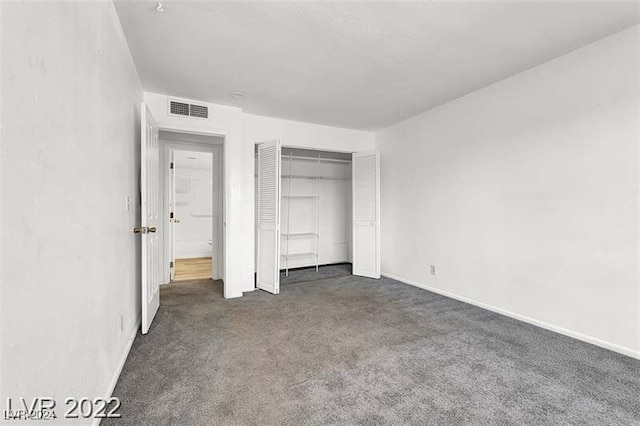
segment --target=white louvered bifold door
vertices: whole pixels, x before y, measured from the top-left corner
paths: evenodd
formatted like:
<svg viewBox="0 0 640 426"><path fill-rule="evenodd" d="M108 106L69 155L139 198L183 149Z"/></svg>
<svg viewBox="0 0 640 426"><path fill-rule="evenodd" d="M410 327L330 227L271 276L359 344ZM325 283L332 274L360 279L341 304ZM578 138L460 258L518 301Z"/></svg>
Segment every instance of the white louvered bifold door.
<svg viewBox="0 0 640 426"><path fill-rule="evenodd" d="M280 172L281 152L279 140L259 144L258 148L257 199L258 204L257 213L257 242L258 246L257 253L257 287L274 294L279 294L279 274L280 218L280 186L281 176Z"/></svg>
<svg viewBox="0 0 640 426"><path fill-rule="evenodd" d="M375 152L355 153L352 160L353 210L353 274L373 278L380 278L380 233L379 190L380 186L379 177L379 155Z"/></svg>

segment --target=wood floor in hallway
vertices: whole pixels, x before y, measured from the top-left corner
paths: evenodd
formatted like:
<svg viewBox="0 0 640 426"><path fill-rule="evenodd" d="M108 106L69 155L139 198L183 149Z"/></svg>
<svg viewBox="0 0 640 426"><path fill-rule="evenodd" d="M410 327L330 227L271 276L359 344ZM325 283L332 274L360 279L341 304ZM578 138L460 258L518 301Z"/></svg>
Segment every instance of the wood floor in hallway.
<svg viewBox="0 0 640 426"><path fill-rule="evenodd" d="M175 281L195 280L202 279L207 279L212 277L212 257L201 257L199 258L176 259L176 264Z"/></svg>

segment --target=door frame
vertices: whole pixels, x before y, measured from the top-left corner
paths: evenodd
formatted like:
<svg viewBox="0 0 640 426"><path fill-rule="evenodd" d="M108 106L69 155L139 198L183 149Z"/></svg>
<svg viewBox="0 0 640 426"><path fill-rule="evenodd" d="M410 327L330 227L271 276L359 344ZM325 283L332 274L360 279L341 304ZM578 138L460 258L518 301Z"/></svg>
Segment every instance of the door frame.
<svg viewBox="0 0 640 426"><path fill-rule="evenodd" d="M226 244L227 238L225 225L226 221L225 158L225 145L226 139L225 135L201 132L197 132L160 126L161 137L160 137L162 172L162 216L163 223L162 230L163 264L162 285L169 284L171 280L169 264L171 260L171 228L169 224L169 193L170 189L169 156L170 149L179 150L184 150L214 153L218 151L218 164L214 164L212 171L212 180L217 181L218 199L212 202L217 202L219 209L218 219L212 217L214 229L217 233L216 253L212 254L212 266L214 273L213 279L222 279L226 295L226 283L224 283L226 273L225 262Z"/></svg>

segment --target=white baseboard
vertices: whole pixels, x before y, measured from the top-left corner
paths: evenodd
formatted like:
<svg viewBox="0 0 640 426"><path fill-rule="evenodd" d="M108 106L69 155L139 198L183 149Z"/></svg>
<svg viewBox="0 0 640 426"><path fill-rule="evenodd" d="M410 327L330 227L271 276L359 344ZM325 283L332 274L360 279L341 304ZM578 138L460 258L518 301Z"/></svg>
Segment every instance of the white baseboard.
<svg viewBox="0 0 640 426"><path fill-rule="evenodd" d="M141 326L141 317L138 317L135 328L132 331L127 342L127 344L121 356L119 363L112 379L105 397L105 400L109 400L112 396L113 392L115 388L132 346L136 336ZM100 418L94 418L93 425L98 426L102 419Z"/></svg>
<svg viewBox="0 0 640 426"><path fill-rule="evenodd" d="M629 348L605 341L541 321L496 307L445 291L441 290L410 280L405 279L382 271L382 276L410 285L423 289L485 309L537 326L548 330L574 338L636 359L640 359L640 351Z"/></svg>

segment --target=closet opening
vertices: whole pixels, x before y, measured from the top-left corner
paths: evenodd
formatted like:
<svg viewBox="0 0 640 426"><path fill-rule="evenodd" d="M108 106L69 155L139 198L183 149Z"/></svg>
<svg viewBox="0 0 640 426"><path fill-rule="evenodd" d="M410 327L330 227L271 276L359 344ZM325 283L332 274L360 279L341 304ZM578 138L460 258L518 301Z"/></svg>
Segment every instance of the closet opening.
<svg viewBox="0 0 640 426"><path fill-rule="evenodd" d="M379 278L378 244L379 226L377 197L379 189L377 183L379 179L377 153L369 153L364 156L360 154L281 146L278 140L256 144L255 206L256 287L274 294L279 294L280 285L350 275L357 272L357 268L353 267L354 255L360 260L360 264L373 263L372 271L358 274ZM354 173L354 159L358 159L356 164L362 164L362 159L370 159L368 168L359 167L360 173ZM364 211L367 216L366 225L359 228L357 213ZM369 240L370 247L362 247L363 237L374 236ZM354 237L361 243L354 247ZM354 176L360 184L354 185ZM354 198L354 189L359 195ZM360 232L364 227L368 232Z"/></svg>
<svg viewBox="0 0 640 426"><path fill-rule="evenodd" d="M317 273L320 266L344 263L351 264L351 154L283 147L281 153L281 162L280 261L281 279L289 276L290 270L313 267Z"/></svg>
<svg viewBox="0 0 640 426"><path fill-rule="evenodd" d="M163 283L178 283L183 281L204 280L218 280L222 278L223 256L222 231L223 222L222 169L222 137L197 135L165 131L160 131L161 156L163 167L163 219L165 231L163 237Z"/></svg>

